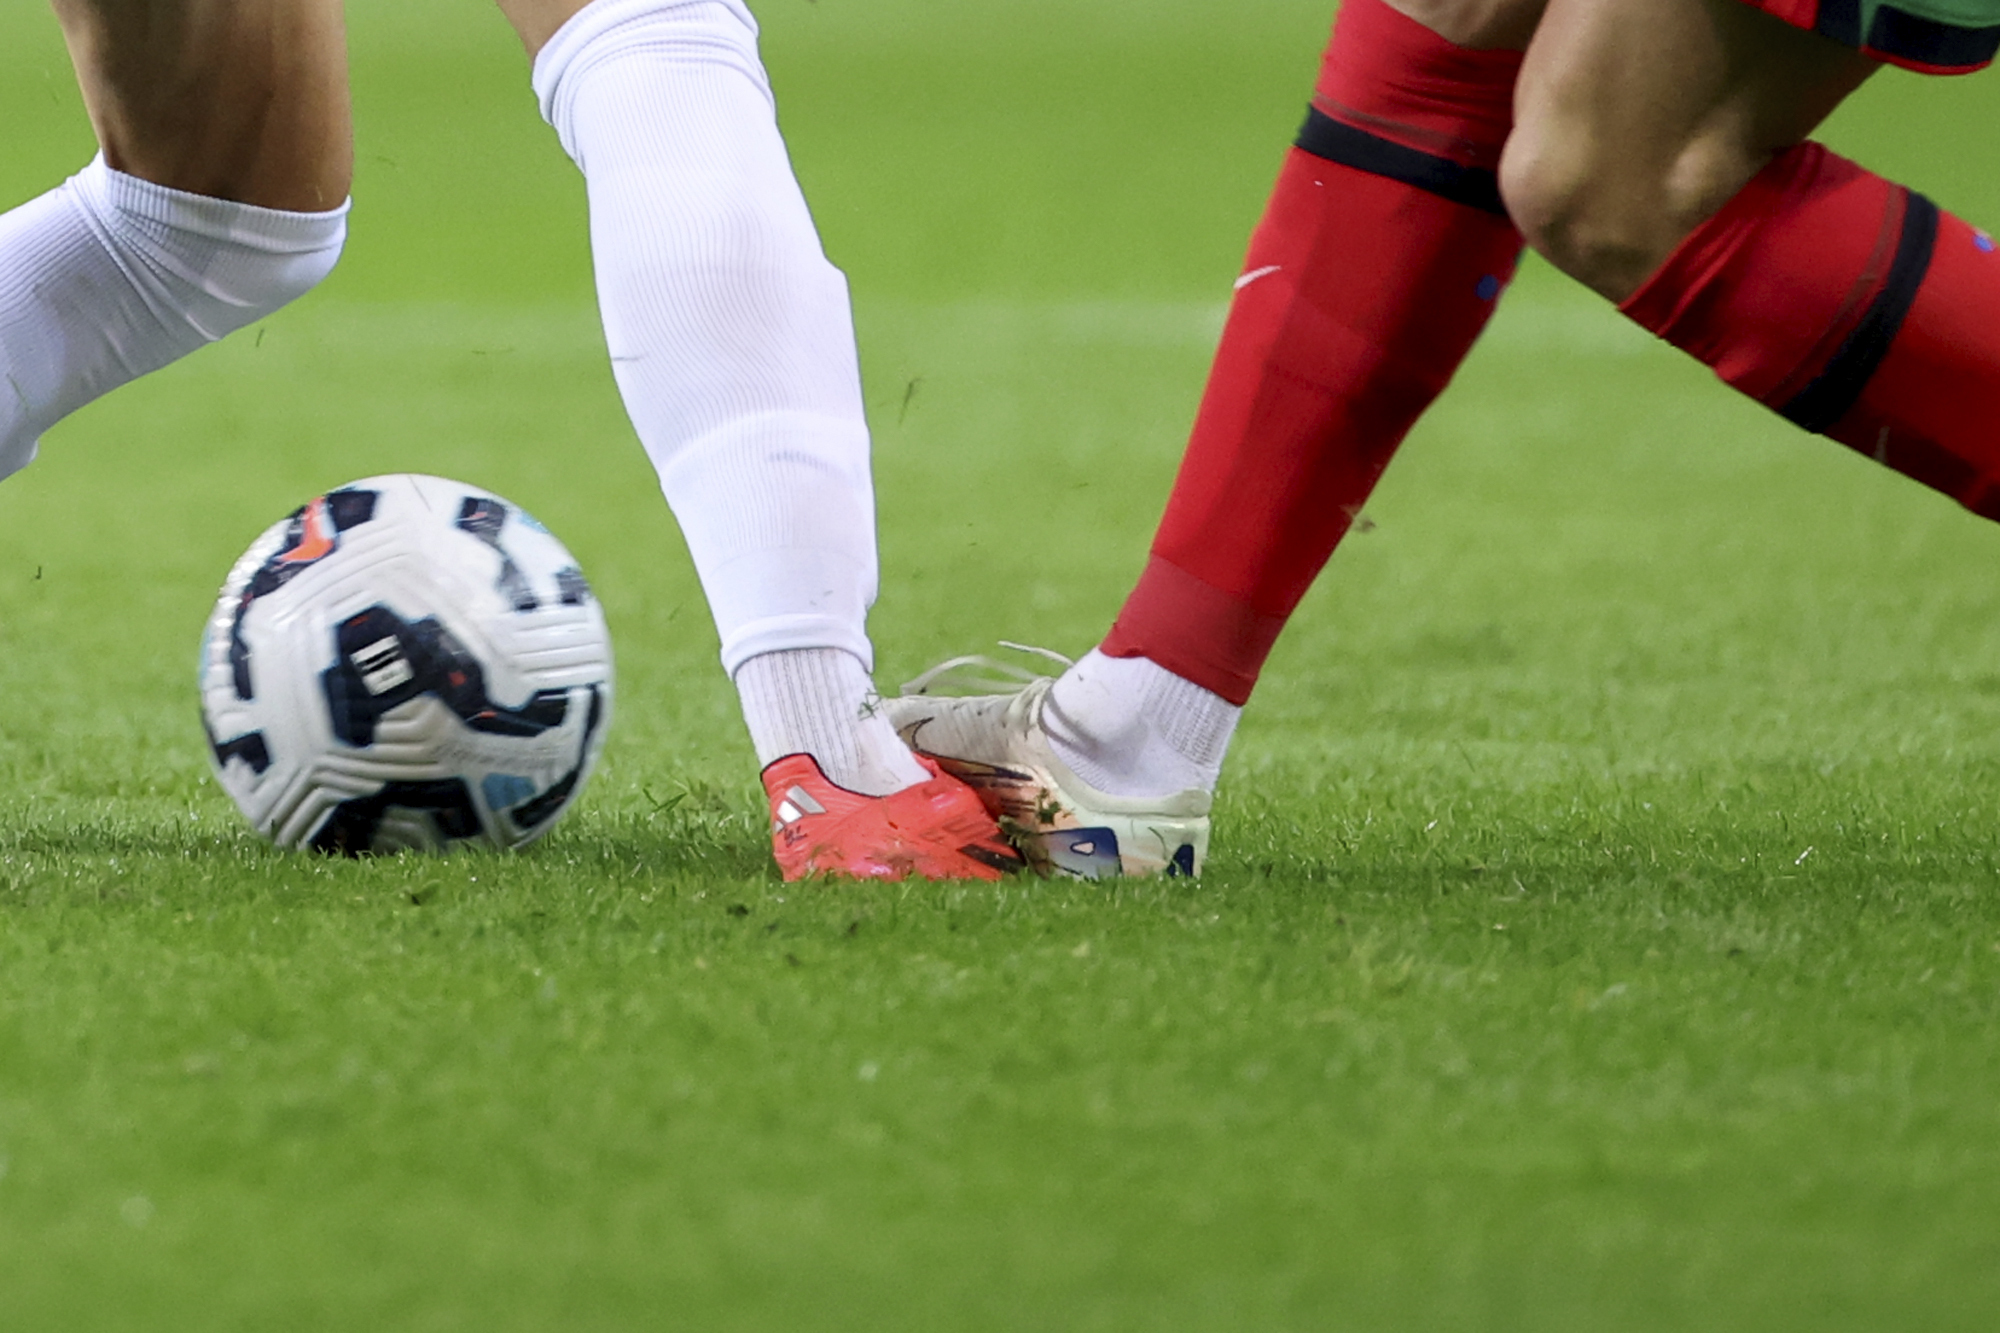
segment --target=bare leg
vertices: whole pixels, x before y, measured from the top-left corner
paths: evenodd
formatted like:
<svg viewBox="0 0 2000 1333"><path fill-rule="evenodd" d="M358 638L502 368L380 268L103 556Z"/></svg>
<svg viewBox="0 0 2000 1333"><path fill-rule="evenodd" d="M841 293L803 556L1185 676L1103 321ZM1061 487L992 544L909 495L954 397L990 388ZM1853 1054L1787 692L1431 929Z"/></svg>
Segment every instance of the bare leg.
<svg viewBox="0 0 2000 1333"><path fill-rule="evenodd" d="M109 166L145 180L195 194L289 211L321 211L337 208L348 195L352 168L352 138L343 19L339 0L53 0L94 127Z"/></svg>
<svg viewBox="0 0 2000 1333"><path fill-rule="evenodd" d="M1530 244L1559 268L1616 302L1629 297L1691 231L1712 216L1779 153L1798 144L1878 66L1850 49L1782 22L1735 0L1549 0L1529 47L1516 95L1517 126L1503 159L1500 184L1511 214Z"/></svg>

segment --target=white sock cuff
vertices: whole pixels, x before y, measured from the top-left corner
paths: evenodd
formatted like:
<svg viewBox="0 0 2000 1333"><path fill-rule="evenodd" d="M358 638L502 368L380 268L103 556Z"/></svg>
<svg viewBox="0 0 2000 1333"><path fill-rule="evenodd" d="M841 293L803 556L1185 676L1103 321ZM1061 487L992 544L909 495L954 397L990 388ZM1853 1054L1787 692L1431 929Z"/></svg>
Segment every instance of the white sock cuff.
<svg viewBox="0 0 2000 1333"><path fill-rule="evenodd" d="M531 82L544 119L556 129L567 153L582 166L569 129L569 106L584 76L595 66L623 54L649 47L715 58L737 65L771 98L766 76L756 49L758 24L741 0L593 0L564 23L535 56Z"/></svg>
<svg viewBox="0 0 2000 1333"><path fill-rule="evenodd" d="M70 183L98 223L114 212L133 222L233 247L276 255L314 254L339 245L344 239L351 198L332 211L296 213L186 192L151 182L110 167L99 153Z"/></svg>
<svg viewBox="0 0 2000 1333"><path fill-rule="evenodd" d="M325 212L291 212L195 194L156 184L109 167L101 154L68 182L68 195L163 328L185 327L206 341L214 341L265 316L310 290L332 270L344 246L350 201Z"/></svg>

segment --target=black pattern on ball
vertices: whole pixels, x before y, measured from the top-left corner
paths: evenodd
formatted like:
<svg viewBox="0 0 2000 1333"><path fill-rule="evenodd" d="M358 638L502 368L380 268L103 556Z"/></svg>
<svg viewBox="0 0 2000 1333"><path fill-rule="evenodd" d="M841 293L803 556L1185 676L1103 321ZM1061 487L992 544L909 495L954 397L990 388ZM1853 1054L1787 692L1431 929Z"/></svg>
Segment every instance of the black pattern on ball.
<svg viewBox="0 0 2000 1333"><path fill-rule="evenodd" d="M253 772L262 775L271 765L271 757L265 735L260 731L252 731L225 741L219 740L204 718L204 728L218 767L224 767L232 760L239 760L247 764Z"/></svg>
<svg viewBox="0 0 2000 1333"><path fill-rule="evenodd" d="M342 534L373 519L378 499L378 492L350 488L329 492L291 513L282 545L254 572L241 593L231 624L229 654L236 696L246 702L254 697L249 648L243 634L244 621L255 602L283 587L294 578L339 549Z"/></svg>
<svg viewBox="0 0 2000 1333"><path fill-rule="evenodd" d="M539 603L522 571L500 542L500 534L510 514L508 506L494 498L468 495L463 501L456 526L489 546L500 555L502 566L497 581L497 588L517 612L530 612L538 609Z"/></svg>
<svg viewBox="0 0 2000 1333"><path fill-rule="evenodd" d="M434 696L471 729L500 736L533 737L562 726L569 713L568 689L539 690L520 708L508 708L489 698L481 663L432 616L411 623L380 603L346 619L336 630L337 661L320 676L335 736L352 747L372 745L379 720L391 710L424 695Z"/></svg>
<svg viewBox="0 0 2000 1333"><path fill-rule="evenodd" d="M580 569L574 566L567 566L557 571L556 577L561 604L568 606L583 606L590 598L592 593L588 582Z"/></svg>
<svg viewBox="0 0 2000 1333"><path fill-rule="evenodd" d="M590 704L576 765L544 792L510 809L505 813L518 829L527 831L554 817L568 801L581 779L591 748L591 742L602 720L603 712L603 696L598 686L592 685L590 689Z"/></svg>
<svg viewBox="0 0 2000 1333"><path fill-rule="evenodd" d="M314 852L355 857L373 852L381 824L390 811L398 809L421 812L429 817L442 839L448 842L476 838L482 831L478 815L465 782L455 779L389 783L369 796L352 799L334 807L307 844Z"/></svg>

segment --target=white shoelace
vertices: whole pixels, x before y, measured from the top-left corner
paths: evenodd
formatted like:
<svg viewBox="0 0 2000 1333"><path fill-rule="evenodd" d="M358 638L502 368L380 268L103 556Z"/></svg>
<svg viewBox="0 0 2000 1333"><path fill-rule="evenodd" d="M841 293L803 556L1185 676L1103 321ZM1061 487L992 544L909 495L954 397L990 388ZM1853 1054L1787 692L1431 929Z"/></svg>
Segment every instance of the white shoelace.
<svg viewBox="0 0 2000 1333"><path fill-rule="evenodd" d="M951 658L937 664L901 685L902 694L954 697L1015 693L1038 680L1046 678L1046 674L987 654L970 654ZM1074 660L1054 650L1000 639L997 644L1002 648L1047 659L1066 670L1075 665Z"/></svg>

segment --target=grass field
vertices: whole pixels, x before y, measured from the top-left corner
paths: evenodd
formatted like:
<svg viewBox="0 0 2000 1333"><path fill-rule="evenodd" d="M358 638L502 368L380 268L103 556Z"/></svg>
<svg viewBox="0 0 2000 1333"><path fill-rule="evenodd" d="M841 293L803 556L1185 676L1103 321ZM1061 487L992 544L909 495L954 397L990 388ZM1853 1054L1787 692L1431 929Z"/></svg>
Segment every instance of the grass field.
<svg viewBox="0 0 2000 1333"><path fill-rule="evenodd" d="M613 392L591 303L579 180L536 115L510 33L476 0L352 0L361 160L353 243L339 273L299 307L79 414L0 504L0 1327L11 1329L1982 1329L2000 1308L2000 535L1947 503L1748 407L1545 270L1531 267L1282 644L1225 772L1211 870L1198 884L783 887L769 868L751 758L692 574ZM1140 562L1193 408L1243 242L1311 82L1324 0L1213 6L1177 0L765 0L766 47L801 175L855 294L876 431L886 577L875 623L885 683L1002 636L1081 652L1102 632ZM594 788L560 831L525 856L334 864L260 848L208 777L191 676L202 617L229 562L263 525L320 488L385 469L456 474L527 502L580 556L606 602L621 656L621 714ZM1841 113L1832 141L1979 220L2000 222L2000 83L1891 76ZM22 5L0 15L0 204L44 190L91 151L52 21Z"/></svg>

